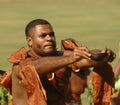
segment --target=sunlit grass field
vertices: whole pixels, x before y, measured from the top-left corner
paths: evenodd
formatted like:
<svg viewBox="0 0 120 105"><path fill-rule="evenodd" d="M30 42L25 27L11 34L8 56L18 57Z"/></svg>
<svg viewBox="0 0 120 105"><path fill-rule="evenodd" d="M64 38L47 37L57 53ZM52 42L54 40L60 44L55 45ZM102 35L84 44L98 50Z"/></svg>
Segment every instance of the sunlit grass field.
<svg viewBox="0 0 120 105"><path fill-rule="evenodd" d="M7 61L7 60L12 53L18 49L24 46L26 49L28 48L26 43L24 31L26 24L33 19L39 18L43 18L48 20L53 26L56 34L56 38L58 45L58 49L60 49L60 43L61 39L69 38L73 38L75 39L80 43L84 45L88 46L89 49L101 49L105 47L107 47L111 49L116 52L117 56L113 63L112 62L113 67L114 67L119 57L118 51L120 40L120 1L118 0L0 0L0 69L6 70L6 71L11 69L12 64ZM82 105L88 105L86 96L83 96L83 100L84 104Z"/></svg>

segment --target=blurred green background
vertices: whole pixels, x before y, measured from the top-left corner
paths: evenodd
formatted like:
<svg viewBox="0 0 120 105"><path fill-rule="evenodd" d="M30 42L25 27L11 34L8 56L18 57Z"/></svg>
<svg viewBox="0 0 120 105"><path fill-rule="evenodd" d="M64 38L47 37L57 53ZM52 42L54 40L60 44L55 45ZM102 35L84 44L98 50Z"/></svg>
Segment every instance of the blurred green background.
<svg viewBox="0 0 120 105"><path fill-rule="evenodd" d="M7 61L7 60L12 53L23 46L27 48L24 31L26 24L30 21L36 18L42 18L46 19L53 25L58 45L58 50L60 47L60 43L61 39L69 38L73 38L77 40L80 43L84 45L88 46L89 49L101 49L107 47L111 49L116 52L117 56L113 63L112 62L113 67L114 67L118 60L119 56L118 51L120 40L120 0L0 0L0 69L7 70L5 71L10 70L12 65ZM84 97L83 95L85 101L83 105L87 105L86 96Z"/></svg>

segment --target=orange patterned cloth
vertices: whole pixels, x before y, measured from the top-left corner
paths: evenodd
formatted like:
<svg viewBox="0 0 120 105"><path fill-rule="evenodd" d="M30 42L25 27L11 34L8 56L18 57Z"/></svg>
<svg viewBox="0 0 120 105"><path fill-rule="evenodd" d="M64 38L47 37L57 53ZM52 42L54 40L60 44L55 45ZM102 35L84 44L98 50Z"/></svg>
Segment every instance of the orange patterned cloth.
<svg viewBox="0 0 120 105"><path fill-rule="evenodd" d="M46 100L46 93L42 85L41 81L38 76L34 67L30 62L25 60L25 59L27 55L27 53L24 48L21 48L21 49L14 53L8 60L12 63L16 64L20 64L21 68L19 74L21 78L20 82L18 83L22 83L25 84L26 92L27 90L28 100L28 105L47 105ZM5 87L11 92L12 88L12 72L11 72L2 80L1 84Z"/></svg>
<svg viewBox="0 0 120 105"><path fill-rule="evenodd" d="M1 85L7 89L10 93L11 95L12 93L12 71L8 71L8 73L7 71L4 77L0 83Z"/></svg>
<svg viewBox="0 0 120 105"><path fill-rule="evenodd" d="M93 91L93 101L95 105L110 105L110 98L113 92L114 86L114 75L111 64L107 63L105 63L99 66L95 67L92 73L92 77Z"/></svg>

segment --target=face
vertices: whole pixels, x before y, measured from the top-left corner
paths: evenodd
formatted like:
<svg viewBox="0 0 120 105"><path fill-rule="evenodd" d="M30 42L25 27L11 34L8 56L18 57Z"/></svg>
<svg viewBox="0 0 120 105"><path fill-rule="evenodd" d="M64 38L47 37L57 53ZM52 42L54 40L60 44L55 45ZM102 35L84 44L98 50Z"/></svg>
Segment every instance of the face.
<svg viewBox="0 0 120 105"><path fill-rule="evenodd" d="M33 30L32 28L32 32L31 37L28 37L27 40L28 44L33 52L37 55L40 56L46 56L53 55L56 50L56 40L54 34L54 32L52 28L49 24L45 25L36 25L36 26Z"/></svg>

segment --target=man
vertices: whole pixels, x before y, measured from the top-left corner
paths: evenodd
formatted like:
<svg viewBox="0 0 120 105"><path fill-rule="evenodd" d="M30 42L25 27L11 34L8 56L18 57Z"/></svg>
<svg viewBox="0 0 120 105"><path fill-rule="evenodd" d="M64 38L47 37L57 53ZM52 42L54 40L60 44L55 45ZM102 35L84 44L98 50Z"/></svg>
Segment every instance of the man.
<svg viewBox="0 0 120 105"><path fill-rule="evenodd" d="M111 105L120 105L120 59L119 59L116 65L114 70L115 80L116 81L115 84L115 91L113 95L111 97Z"/></svg>
<svg viewBox="0 0 120 105"><path fill-rule="evenodd" d="M30 50L26 51L24 47L14 53L9 59L9 61L13 63L12 76L12 88L13 104L18 105L16 104L23 105L65 105L65 101L66 97L65 96L67 89L67 79L65 75L65 73L68 67L69 68L74 69L75 67L79 69L79 68L90 67L99 64L98 62L92 60L90 51L87 47L83 46L75 48L74 49L73 51L57 51L56 46L56 42L55 33L50 23L47 21L43 19L36 19L32 21L26 26L25 32L26 36L26 40ZM103 50L107 55L106 62L109 58L110 50L106 49L107 50ZM111 54L113 55L110 55L114 60L114 53ZM102 61L100 62L104 62L106 61Z"/></svg>
<svg viewBox="0 0 120 105"><path fill-rule="evenodd" d="M116 65L114 71L116 81L117 79L120 74L120 59L119 59Z"/></svg>
<svg viewBox="0 0 120 105"><path fill-rule="evenodd" d="M65 99L66 97L65 103L66 101L66 105L82 105L81 95L83 94L86 88L88 88L88 84L90 72L91 71L87 68L83 68L85 69L82 69L78 72L73 71L69 69L67 69L67 73L65 74L67 74L68 82L68 87L66 92L66 96Z"/></svg>

